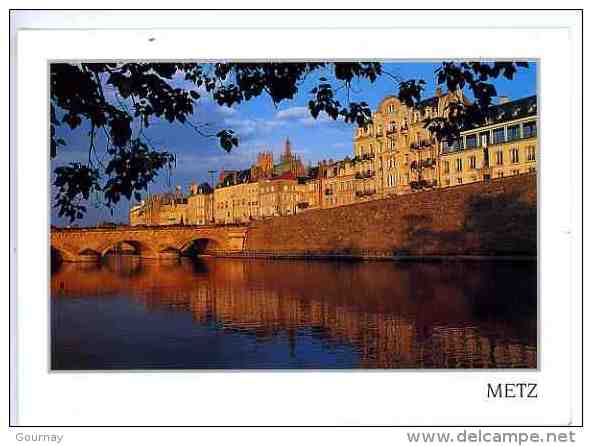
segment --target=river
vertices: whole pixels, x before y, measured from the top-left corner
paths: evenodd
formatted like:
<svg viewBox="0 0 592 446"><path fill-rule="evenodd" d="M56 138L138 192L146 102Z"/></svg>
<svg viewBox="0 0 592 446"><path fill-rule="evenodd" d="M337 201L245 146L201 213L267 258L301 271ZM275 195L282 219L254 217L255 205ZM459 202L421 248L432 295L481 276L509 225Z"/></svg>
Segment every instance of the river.
<svg viewBox="0 0 592 446"><path fill-rule="evenodd" d="M176 261L146 261L133 256L110 256L100 263L65 263L54 265L51 278L51 370L234 369L334 369L385 368L389 369L468 368L535 368L537 363L537 286L535 262L484 261L476 262L308 261L229 259L206 257Z"/></svg>

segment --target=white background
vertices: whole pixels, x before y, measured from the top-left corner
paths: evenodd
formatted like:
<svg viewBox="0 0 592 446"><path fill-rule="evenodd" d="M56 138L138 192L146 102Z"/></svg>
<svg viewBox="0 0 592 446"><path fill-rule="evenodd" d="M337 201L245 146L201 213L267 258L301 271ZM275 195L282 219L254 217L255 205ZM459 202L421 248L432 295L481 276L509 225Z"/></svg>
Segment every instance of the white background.
<svg viewBox="0 0 592 446"><path fill-rule="evenodd" d="M187 26L269 26L270 30L130 31L20 31L18 44L17 177L17 293L18 317L16 327L18 424L29 425L170 425L297 425L386 424L403 425L580 424L579 396L581 290L577 272L579 263L581 158L579 36L577 15L564 13L427 13L345 13L337 19L302 13L283 16L278 13L256 14L247 22L243 13L229 19L218 14L183 14L176 17ZM517 373L506 371L387 372L177 373L47 373L48 356L47 193L47 59L188 58L313 58L446 59L456 57L540 58L540 117L541 121L540 192L540 284L541 370ZM486 382L536 381L542 398L535 401L487 401ZM328 22L357 30L289 30L285 27L325 27Z"/></svg>

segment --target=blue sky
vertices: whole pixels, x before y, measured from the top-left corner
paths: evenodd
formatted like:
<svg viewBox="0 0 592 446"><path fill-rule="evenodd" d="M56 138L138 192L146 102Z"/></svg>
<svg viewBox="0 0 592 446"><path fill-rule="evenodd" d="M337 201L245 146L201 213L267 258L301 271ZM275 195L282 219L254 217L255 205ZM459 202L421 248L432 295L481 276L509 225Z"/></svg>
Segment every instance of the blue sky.
<svg viewBox="0 0 592 446"><path fill-rule="evenodd" d="M200 182L209 180L208 170L247 168L253 163L258 152L271 149L276 157L281 153L286 136L290 138L294 151L301 156L304 162L314 164L321 159L341 159L353 153L352 139L354 127L341 121L333 121L324 116L314 120L309 114L306 107L310 97L309 92L320 76L331 77L319 72L317 78L311 77L303 84L294 100L283 102L276 107L268 96L264 95L251 101L230 108L217 106L205 93L197 103L192 121L205 131L212 133L223 128L230 128L236 131L240 140L239 146L228 153L219 147L216 139L202 136L190 126L162 121L155 121L145 133L154 146L175 153L177 158L177 166L170 174L163 171L155 183L150 186L150 192L169 190L179 184L185 190L192 181ZM71 132L64 126L58 131L69 143L52 162L52 170L59 165L73 161L88 162L88 128L82 126ZM434 71L440 64L433 63L401 62L384 64L385 71L404 79L424 79L427 83L423 98L433 96L436 87ZM397 83L390 76L382 76L374 83L362 82L353 85L349 99L353 101L366 101L373 110L385 96L397 94ZM513 81L502 79L494 81L498 94L516 99L536 93L536 66L532 63L528 69L520 69ZM87 217L77 223L81 225L93 225L101 221L127 222L128 202L124 200L113 211L113 216L100 202L100 197L95 197L88 205ZM62 225L68 223L63 219L59 219L54 210L51 223ZM103 140L99 137L97 148L104 147ZM340 101L348 102L344 91ZM183 85L182 79L175 79L176 84Z"/></svg>

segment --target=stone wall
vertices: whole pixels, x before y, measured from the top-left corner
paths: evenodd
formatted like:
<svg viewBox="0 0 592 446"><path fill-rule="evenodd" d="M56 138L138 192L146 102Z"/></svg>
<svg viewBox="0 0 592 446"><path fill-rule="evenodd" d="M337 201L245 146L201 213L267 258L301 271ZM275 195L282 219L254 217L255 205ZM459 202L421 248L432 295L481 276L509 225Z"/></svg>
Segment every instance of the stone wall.
<svg viewBox="0 0 592 446"><path fill-rule="evenodd" d="M536 174L524 174L516 176L452 187L444 190L421 192L330 209L313 210L294 216L274 218L254 223L248 230L245 247L247 252L377 255L497 255L510 256L523 255L532 256L537 254Z"/></svg>

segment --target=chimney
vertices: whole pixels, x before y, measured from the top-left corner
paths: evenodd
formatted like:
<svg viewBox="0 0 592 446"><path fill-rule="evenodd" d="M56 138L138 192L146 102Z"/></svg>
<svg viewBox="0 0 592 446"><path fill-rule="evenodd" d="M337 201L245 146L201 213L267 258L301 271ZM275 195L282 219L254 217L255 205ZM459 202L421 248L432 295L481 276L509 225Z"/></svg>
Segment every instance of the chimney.
<svg viewBox="0 0 592 446"><path fill-rule="evenodd" d="M437 97L441 97L442 95L442 91L441 87L437 87L435 91L436 98Z"/></svg>
<svg viewBox="0 0 592 446"><path fill-rule="evenodd" d="M498 101L500 105L505 104L509 102L510 102L508 97L506 96L498 96Z"/></svg>

